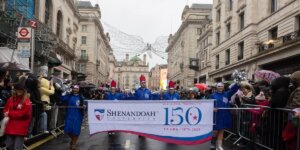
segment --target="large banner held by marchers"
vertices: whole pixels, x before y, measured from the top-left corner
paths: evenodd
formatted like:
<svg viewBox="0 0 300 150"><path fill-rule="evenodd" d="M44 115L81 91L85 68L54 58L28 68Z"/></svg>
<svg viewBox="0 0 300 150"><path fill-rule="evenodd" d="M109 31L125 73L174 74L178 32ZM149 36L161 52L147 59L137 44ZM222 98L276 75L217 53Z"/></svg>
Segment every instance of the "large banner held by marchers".
<svg viewBox="0 0 300 150"><path fill-rule="evenodd" d="M170 101L94 101L90 100L88 103L88 118L90 134L92 135L97 133L110 131L130 133L165 142L183 145L192 145L201 144L210 141L212 137L213 121L213 108L214 100L202 100L194 101L190 100Z"/></svg>

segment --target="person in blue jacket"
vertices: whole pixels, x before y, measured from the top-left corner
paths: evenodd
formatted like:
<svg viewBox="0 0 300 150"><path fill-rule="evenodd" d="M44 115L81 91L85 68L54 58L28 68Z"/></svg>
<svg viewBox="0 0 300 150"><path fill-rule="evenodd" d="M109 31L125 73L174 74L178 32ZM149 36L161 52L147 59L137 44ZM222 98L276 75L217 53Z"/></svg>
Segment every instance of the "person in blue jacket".
<svg viewBox="0 0 300 150"><path fill-rule="evenodd" d="M114 101L118 100L122 100L122 98L123 98L121 93L117 93L116 88L116 82L113 80L112 79L110 89L111 91L105 95L104 99L107 100L114 100ZM114 132L109 131L108 134L109 135L113 135L116 133Z"/></svg>
<svg viewBox="0 0 300 150"><path fill-rule="evenodd" d="M105 95L104 99L107 100L122 100L122 94L121 93L117 93L116 88L116 83L113 79L111 83L111 88L110 89L111 91L109 93L105 94Z"/></svg>
<svg viewBox="0 0 300 150"><path fill-rule="evenodd" d="M152 99L152 95L150 90L146 88L146 79L144 75L141 75L140 78L140 85L141 87L136 90L134 94L135 94L134 98L136 98L133 100L150 100Z"/></svg>
<svg viewBox="0 0 300 150"><path fill-rule="evenodd" d="M180 100L180 96L176 93L174 87L175 87L175 83L172 81L169 82L169 88L168 86L169 90L169 91L163 95L163 100Z"/></svg>
<svg viewBox="0 0 300 150"><path fill-rule="evenodd" d="M78 85L73 85L72 88L72 93L68 94L64 93L62 94L61 101L66 104L70 108L67 108L67 111L65 119L64 133L69 135L69 136L71 139L70 148L71 150L75 150L76 148L77 141L80 134L83 117L84 110L86 107L84 104L84 97L79 93L80 89Z"/></svg>
<svg viewBox="0 0 300 150"><path fill-rule="evenodd" d="M223 150L222 145L224 130L225 129L231 128L232 122L232 120L230 110L222 109L217 109L220 108L228 108L230 107L229 100L233 94L237 92L239 88L239 86L238 84L234 84L230 89L229 91L224 92L224 84L222 83L217 83L217 91L210 96L210 100L211 99L217 100L215 102L215 108L214 110L216 118L216 123L213 128L214 132L215 137L216 135L217 141L216 140L217 148L219 150Z"/></svg>

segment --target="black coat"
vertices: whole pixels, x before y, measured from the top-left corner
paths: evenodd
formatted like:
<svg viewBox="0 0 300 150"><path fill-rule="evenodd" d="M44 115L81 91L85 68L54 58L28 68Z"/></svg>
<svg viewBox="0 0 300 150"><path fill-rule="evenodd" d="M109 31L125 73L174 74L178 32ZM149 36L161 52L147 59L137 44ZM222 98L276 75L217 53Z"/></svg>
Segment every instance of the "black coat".
<svg viewBox="0 0 300 150"><path fill-rule="evenodd" d="M271 84L272 96L271 95L270 106L273 108L282 108L286 107L288 99L289 99L290 92L289 91L290 78L284 77L280 77L275 79L274 79Z"/></svg>

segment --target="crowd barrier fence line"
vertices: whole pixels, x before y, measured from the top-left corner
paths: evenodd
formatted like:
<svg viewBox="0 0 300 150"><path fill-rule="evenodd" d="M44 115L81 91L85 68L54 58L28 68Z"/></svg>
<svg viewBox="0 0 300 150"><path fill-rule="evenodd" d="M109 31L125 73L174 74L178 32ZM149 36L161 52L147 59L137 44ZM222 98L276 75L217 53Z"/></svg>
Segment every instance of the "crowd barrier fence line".
<svg viewBox="0 0 300 150"><path fill-rule="evenodd" d="M223 139L226 140L233 136L237 136L233 143L235 145L243 139L253 144L269 150L281 150L285 149L286 144L284 142L282 138L282 133L288 121L290 121L293 113L292 109L282 108L271 108L267 106L252 105L248 104L243 104L241 107L237 108L236 104L233 108L224 108L232 110L232 128L224 130L229 134ZM300 150L300 124L298 124L297 131L297 149L295 150Z"/></svg>

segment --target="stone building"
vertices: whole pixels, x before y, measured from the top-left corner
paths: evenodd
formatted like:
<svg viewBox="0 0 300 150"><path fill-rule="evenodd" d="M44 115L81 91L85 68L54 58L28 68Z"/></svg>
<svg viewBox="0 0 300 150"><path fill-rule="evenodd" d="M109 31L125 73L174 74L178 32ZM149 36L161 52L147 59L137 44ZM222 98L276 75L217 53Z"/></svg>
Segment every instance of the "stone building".
<svg viewBox="0 0 300 150"><path fill-rule="evenodd" d="M160 85L159 83L160 87L160 90L166 90L168 85L167 74L168 71L167 66L168 65L164 64L159 66L161 67L159 68L160 70Z"/></svg>
<svg viewBox="0 0 300 150"><path fill-rule="evenodd" d="M199 70L196 75L195 80L196 81L199 83L201 83L210 84L209 79L208 73L210 72L211 68L211 59L210 54L212 50L212 22L210 21L208 22L202 27L204 28L199 29L199 36L197 40L197 50L196 54L198 61L199 59L198 65L199 63Z"/></svg>
<svg viewBox="0 0 300 150"><path fill-rule="evenodd" d="M230 76L235 69L237 69L245 71L248 79L253 79L255 71L262 69L272 70L281 74L282 75L289 74L300 69L300 49L299 30L300 14L299 10L300 6L299 0L268 0L264 1L260 0L214 0L213 5L213 32L213 38L212 42L213 48L211 52L211 60L212 68L209 74L212 82L226 80L230 80Z"/></svg>
<svg viewBox="0 0 300 150"><path fill-rule="evenodd" d="M79 41L77 44L76 53L77 57L76 70L81 73L83 73L87 76L85 81L92 83L96 85L107 82L109 75L109 56L112 51L109 43L110 39L109 34L105 34L103 27L100 21L101 17L101 13L100 9L98 5L92 6L91 2L87 1L78 1L78 8L80 16L79 23L79 33L77 37Z"/></svg>
<svg viewBox="0 0 300 150"><path fill-rule="evenodd" d="M114 77L113 79L117 82L117 86L122 89L128 89L132 90L138 88L140 84L139 81L140 76L143 75L144 75L146 79L146 84L148 88L149 82L149 67L147 63L146 62L146 57L142 60L137 56L132 57L129 61L129 56L130 55L126 54L126 59L123 61L118 61L116 64L114 72Z"/></svg>
<svg viewBox="0 0 300 150"><path fill-rule="evenodd" d="M158 65L154 66L154 67L150 69L149 82L148 81L149 85L149 89L153 90L151 91L156 91L160 89L160 67L161 66Z"/></svg>
<svg viewBox="0 0 300 150"><path fill-rule="evenodd" d="M151 67L149 78L149 89L153 90L151 91L165 90L167 86L167 65L157 65L152 68Z"/></svg>
<svg viewBox="0 0 300 150"><path fill-rule="evenodd" d="M180 27L174 35L170 35L168 42L168 46L166 50L168 54L168 79L180 84L183 87L192 87L194 83L194 79L197 74L197 70L190 68L190 62L192 59L196 59L197 47L197 40L199 36L200 31L209 21L211 14L212 5L208 4L193 4L191 7L187 6L184 9L181 17L182 23Z"/></svg>
<svg viewBox="0 0 300 150"><path fill-rule="evenodd" d="M47 40L51 41L55 41L53 46L50 50L48 57L44 55L44 59L40 59L40 62L36 63L38 65L48 65L49 61L55 61L61 60L62 64L58 66L49 66L49 72L58 72L62 78L67 79L71 79L71 75L72 71L75 71L75 52L77 41L77 35L79 27L78 28L79 19L79 15L77 11L77 5L75 0L56 1L52 0L46 0L42 1L36 1L35 6L35 15L38 20L41 24L37 25L43 27L42 24L44 24L50 29L49 34L52 36ZM46 49L50 47L43 43L39 42L36 45L36 51L42 49ZM39 29L37 29L36 35L37 37L39 33Z"/></svg>

